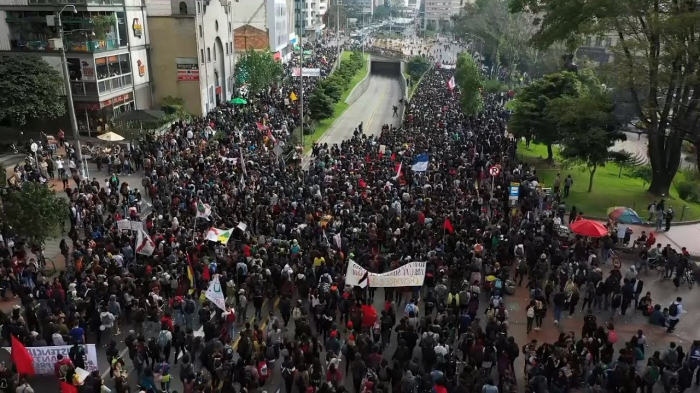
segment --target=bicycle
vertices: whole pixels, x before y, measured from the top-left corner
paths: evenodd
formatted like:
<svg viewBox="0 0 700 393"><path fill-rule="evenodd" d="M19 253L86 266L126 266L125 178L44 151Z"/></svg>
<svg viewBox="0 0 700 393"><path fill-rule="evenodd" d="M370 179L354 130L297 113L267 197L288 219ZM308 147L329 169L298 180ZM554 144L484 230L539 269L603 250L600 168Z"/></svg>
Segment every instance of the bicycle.
<svg viewBox="0 0 700 393"><path fill-rule="evenodd" d="M692 289L694 285L695 279L695 277L691 270L686 270L682 278L681 279L681 283L686 282L687 282L689 289Z"/></svg>

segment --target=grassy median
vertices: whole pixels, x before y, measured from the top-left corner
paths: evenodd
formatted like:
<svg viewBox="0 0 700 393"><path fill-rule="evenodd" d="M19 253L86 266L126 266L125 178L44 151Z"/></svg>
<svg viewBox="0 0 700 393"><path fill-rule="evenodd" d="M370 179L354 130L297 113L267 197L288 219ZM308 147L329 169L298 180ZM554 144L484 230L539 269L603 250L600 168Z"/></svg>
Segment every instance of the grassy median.
<svg viewBox="0 0 700 393"><path fill-rule="evenodd" d="M310 149L315 142L319 140L336 120L347 110L349 106L345 101L356 85L368 75L369 71L367 60L369 58L369 54L364 54L364 63L362 67L353 77L348 85L348 87L343 93L339 101L334 106L333 111L333 115L329 118L319 121L316 125L313 134L308 135L304 135L304 150ZM343 62L348 62L353 52L346 51L341 54L341 68Z"/></svg>

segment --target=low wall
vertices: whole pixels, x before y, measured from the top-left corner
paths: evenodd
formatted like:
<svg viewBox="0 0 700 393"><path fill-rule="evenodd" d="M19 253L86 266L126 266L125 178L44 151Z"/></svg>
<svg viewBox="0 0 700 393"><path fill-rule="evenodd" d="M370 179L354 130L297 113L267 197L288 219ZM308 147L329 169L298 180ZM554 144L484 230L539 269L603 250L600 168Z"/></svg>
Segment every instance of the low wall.
<svg viewBox="0 0 700 393"><path fill-rule="evenodd" d="M371 56L368 56L367 61L368 72L366 76L357 84L355 86L348 96L345 101L348 105L352 105L356 101L365 93L369 85L371 72Z"/></svg>
<svg viewBox="0 0 700 393"><path fill-rule="evenodd" d="M401 61L401 77L402 81L401 86L402 96L404 100L404 105L400 105L400 109L399 118L403 119L406 106L408 102L408 92L407 79L405 75L407 65L405 61Z"/></svg>

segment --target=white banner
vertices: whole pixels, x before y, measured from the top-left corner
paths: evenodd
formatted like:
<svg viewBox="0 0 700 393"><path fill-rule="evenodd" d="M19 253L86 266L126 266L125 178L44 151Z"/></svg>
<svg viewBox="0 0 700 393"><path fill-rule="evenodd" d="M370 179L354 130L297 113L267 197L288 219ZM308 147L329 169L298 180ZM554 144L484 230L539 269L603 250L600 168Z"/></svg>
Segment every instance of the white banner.
<svg viewBox="0 0 700 393"><path fill-rule="evenodd" d="M320 72L320 68L303 68L301 71L301 75L302 73L304 77L319 77L321 76ZM300 76L300 71L298 67L296 67L292 69L292 74L295 78Z"/></svg>
<svg viewBox="0 0 700 393"><path fill-rule="evenodd" d="M388 272L379 274L369 272L358 264L351 261L346 274L346 284L349 285L365 287L367 284L371 287L393 287L422 286L424 282L426 267L426 262L411 262L398 268ZM366 280L362 279L366 276Z"/></svg>
<svg viewBox="0 0 700 393"><path fill-rule="evenodd" d="M54 367L57 362L57 355L60 354L65 358L69 358L70 345L64 346L27 347L28 352L32 356L35 373L38 375L55 375ZM82 345L86 354L85 362L87 370L91 372L98 370L97 355L95 344ZM6 350L11 353L11 347L2 347Z"/></svg>
<svg viewBox="0 0 700 393"><path fill-rule="evenodd" d="M136 221L132 221L127 219L124 219L117 222L118 230L120 231L127 230L138 231L138 230L143 228L143 222Z"/></svg>

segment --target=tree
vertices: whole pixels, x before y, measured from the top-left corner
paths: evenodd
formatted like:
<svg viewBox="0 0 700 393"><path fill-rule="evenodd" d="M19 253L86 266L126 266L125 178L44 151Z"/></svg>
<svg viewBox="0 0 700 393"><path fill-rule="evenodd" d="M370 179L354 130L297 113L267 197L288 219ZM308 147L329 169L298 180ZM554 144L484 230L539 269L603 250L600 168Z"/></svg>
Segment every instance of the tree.
<svg viewBox="0 0 700 393"><path fill-rule="evenodd" d="M407 69L410 76L414 81L418 81L422 76L430 67L430 63L428 59L424 56L414 56L407 62Z"/></svg>
<svg viewBox="0 0 700 393"><path fill-rule="evenodd" d="M321 120L329 118L333 116L334 108L334 104L331 98L324 93L321 89L316 89L309 99L309 108L311 117L315 120Z"/></svg>
<svg viewBox="0 0 700 393"><path fill-rule="evenodd" d="M584 164L589 172L589 183L588 192L592 192L594 176L598 167L605 166L610 157L610 148L614 146L615 142L626 139L625 133L621 132L614 114L614 105L607 95L599 94L586 94L579 97L568 96L554 99L549 101L546 108L547 120L553 123L560 131L562 135L560 155L567 161Z"/></svg>
<svg viewBox="0 0 700 393"><path fill-rule="evenodd" d="M700 143L700 118L697 113L700 102L700 52L698 48L700 36L700 6L697 1L655 0L601 0L593 2L549 0L510 0L511 12L525 11L542 16L542 22L531 42L541 48L546 48L556 42L577 40L583 35L613 36L616 41L611 48L616 60L606 68L611 83L630 92L631 102L648 135L648 152L653 171L649 192L658 195L668 195L671 184L680 164L682 140L686 139L694 143Z"/></svg>
<svg viewBox="0 0 700 393"><path fill-rule="evenodd" d="M9 188L7 194L3 199L3 211L8 225L20 236L29 239L30 244L42 250L46 239L58 235L62 224L68 218L69 206L67 200L57 195L55 191L45 186L30 182L23 182L21 189Z"/></svg>
<svg viewBox="0 0 700 393"><path fill-rule="evenodd" d="M515 109L508 128L516 137L534 141L546 145L548 150L547 162L553 162L553 152L552 145L560 142L562 134L560 129L547 118L547 107L552 100L567 97L579 97L583 93L584 88L577 75L569 72L562 72L547 75L525 87L519 95L515 105Z"/></svg>
<svg viewBox="0 0 700 393"><path fill-rule="evenodd" d="M632 154L624 150L618 151L611 151L609 154L609 160L617 164L619 168L618 177L620 179L623 169L632 165L633 163L633 159Z"/></svg>
<svg viewBox="0 0 700 393"><path fill-rule="evenodd" d="M462 110L467 114L472 115L479 114L483 108L483 101L480 89L483 83L482 74L473 58L469 53L463 52L458 56L455 75L455 80L460 89Z"/></svg>
<svg viewBox="0 0 700 393"><path fill-rule="evenodd" d="M471 38L477 37L475 41L479 41L479 48L495 71L503 62L508 68L509 79L512 79L513 74L520 65L521 61L526 58L535 58L540 54L530 46L528 41L536 31L535 21L536 17L526 13L509 13L508 0L478 0L473 3L466 4L462 13L455 18L455 31L457 36L461 35Z"/></svg>
<svg viewBox="0 0 700 393"><path fill-rule="evenodd" d="M333 102L338 102L341 98L344 90L344 86L342 86L342 82L339 78L335 78L332 76L321 81L318 86Z"/></svg>
<svg viewBox="0 0 700 393"><path fill-rule="evenodd" d="M267 89L273 83L278 81L283 74L283 69L281 63L275 60L271 51L256 51L249 49L245 54L238 59L235 68L235 72L240 83L247 83L250 93L255 94Z"/></svg>
<svg viewBox="0 0 700 393"><path fill-rule="evenodd" d="M4 92L0 96L0 120L9 120L13 125L24 126L28 119L52 119L62 116L66 110L66 103L64 91L63 79L58 71L41 58L37 56L27 55L17 56L0 56L0 91Z"/></svg>

